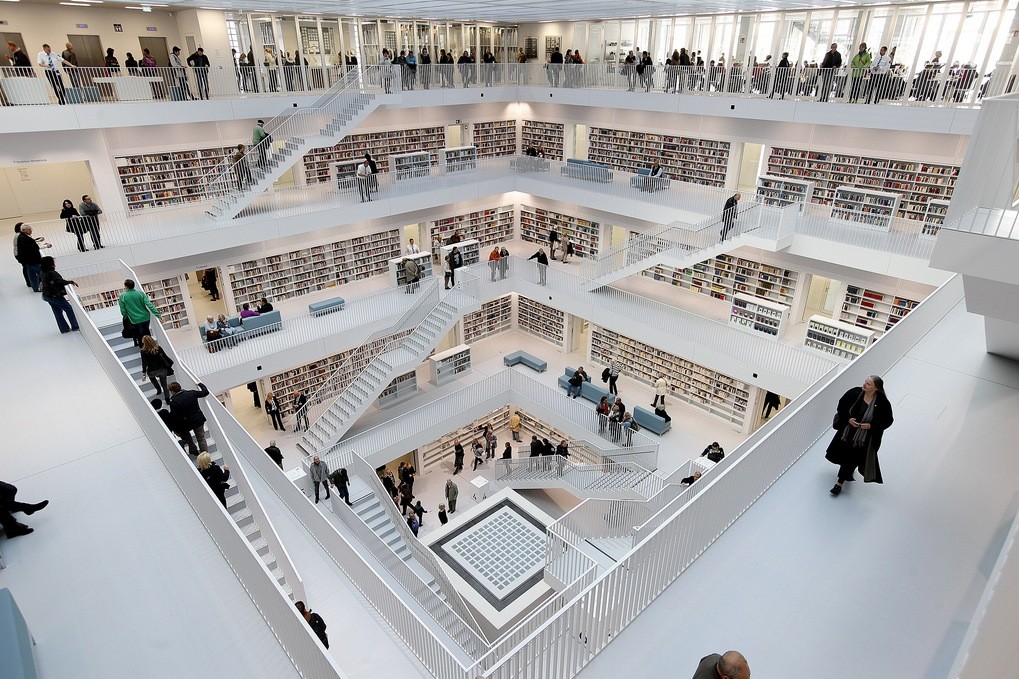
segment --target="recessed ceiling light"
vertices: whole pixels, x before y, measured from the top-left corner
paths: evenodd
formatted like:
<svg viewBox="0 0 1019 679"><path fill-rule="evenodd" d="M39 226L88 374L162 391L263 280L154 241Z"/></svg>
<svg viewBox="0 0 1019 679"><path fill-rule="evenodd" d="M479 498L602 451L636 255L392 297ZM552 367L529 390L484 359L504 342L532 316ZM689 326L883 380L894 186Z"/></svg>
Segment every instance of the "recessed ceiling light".
<svg viewBox="0 0 1019 679"><path fill-rule="evenodd" d="M59 2L60 5L70 6L85 7L91 6L87 3L81 2Z"/></svg>

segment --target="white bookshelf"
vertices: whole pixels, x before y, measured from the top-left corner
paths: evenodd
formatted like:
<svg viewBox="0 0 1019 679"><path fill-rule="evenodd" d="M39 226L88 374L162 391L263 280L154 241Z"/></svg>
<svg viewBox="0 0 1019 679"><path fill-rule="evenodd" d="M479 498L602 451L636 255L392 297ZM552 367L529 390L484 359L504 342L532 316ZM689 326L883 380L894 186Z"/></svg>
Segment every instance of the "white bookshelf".
<svg viewBox="0 0 1019 679"><path fill-rule="evenodd" d="M892 219L896 214L900 197L898 193L865 189L854 186L841 186L836 189L832 204L831 219L885 231L890 230Z"/></svg>
<svg viewBox="0 0 1019 679"><path fill-rule="evenodd" d="M890 329L920 303L916 300L859 286L848 285L840 315L840 320L858 327L873 331L878 335Z"/></svg>
<svg viewBox="0 0 1019 679"><path fill-rule="evenodd" d="M521 143L521 153L532 147L541 151L546 159L564 160L564 124L560 123L525 120L522 122Z"/></svg>
<svg viewBox="0 0 1019 679"><path fill-rule="evenodd" d="M142 283L142 288L162 315L161 322L165 329L187 327L190 323L187 307L185 303L183 291L186 287L178 276L160 279ZM80 295L80 300L84 309L89 312L117 305L119 296L123 291L122 287L114 290L102 291Z"/></svg>
<svg viewBox="0 0 1019 679"><path fill-rule="evenodd" d="M334 146L311 149L303 158L306 184L311 184L329 181L330 168L339 161L359 161L363 159L366 152L370 152L376 160L380 173L391 171L390 155L427 151L432 153L432 162L435 163L439 152L445 145L445 128L441 126L384 131L349 135Z"/></svg>
<svg viewBox="0 0 1019 679"><path fill-rule="evenodd" d="M718 256L683 269L661 266L646 270L643 274L656 280L707 295L726 302L731 303L735 294L742 293L788 306L792 306L799 275L797 271L745 258L727 255Z"/></svg>
<svg viewBox="0 0 1019 679"><path fill-rule="evenodd" d="M459 146L444 149L443 153L444 161L444 172L451 173L477 170L478 149L474 146Z"/></svg>
<svg viewBox="0 0 1019 679"><path fill-rule="evenodd" d="M563 440L571 441L574 438L567 434L554 428L527 412L519 408L514 407L514 409L521 418L522 442L516 445L529 446L530 441L528 436L535 435L540 439L547 438L553 445L557 445ZM527 433L528 437L524 437L523 433Z"/></svg>
<svg viewBox="0 0 1019 679"><path fill-rule="evenodd" d="M568 236L573 243L576 257L591 257L600 250L600 224L572 215L521 204L520 213L520 235L522 240L547 246L549 232L553 227L559 233L560 239L563 243Z"/></svg>
<svg viewBox="0 0 1019 679"><path fill-rule="evenodd" d="M406 180L430 176L432 161L432 156L430 152L413 152L401 154L391 155L390 158L395 176L396 181Z"/></svg>
<svg viewBox="0 0 1019 679"><path fill-rule="evenodd" d="M471 369L471 348L464 343L446 351L434 354L428 359L430 372L430 381L437 386L441 386L466 375Z"/></svg>
<svg viewBox="0 0 1019 679"><path fill-rule="evenodd" d="M387 408L413 397L418 391L417 378L416 371L413 370L394 379L381 393L377 400L377 406L380 408Z"/></svg>
<svg viewBox="0 0 1019 679"><path fill-rule="evenodd" d="M517 120L510 120L475 122L472 131L472 141L477 150L477 156L482 158L487 157L495 157L515 154L517 147Z"/></svg>
<svg viewBox="0 0 1019 679"><path fill-rule="evenodd" d="M512 329L513 321L513 312L512 295L505 295L499 298L483 303L480 310L466 314L463 318L463 343L472 344L481 339Z"/></svg>
<svg viewBox="0 0 1019 679"><path fill-rule="evenodd" d="M218 146L184 150L118 156L114 158L129 211L180 204L205 199L205 188L203 177L236 152L236 143L230 146Z"/></svg>
<svg viewBox="0 0 1019 679"><path fill-rule="evenodd" d="M565 346L565 313L559 310L518 294L517 301L517 327L521 330L536 336L561 348Z"/></svg>
<svg viewBox="0 0 1019 679"><path fill-rule="evenodd" d="M730 142L597 127L591 127L589 134L588 160L604 164L613 168L633 173L640 169L660 164L666 176L677 181L724 188L729 162Z"/></svg>
<svg viewBox="0 0 1019 679"><path fill-rule="evenodd" d="M735 326L776 338L785 332L790 310L788 306L764 300L741 293L736 293L731 304L729 323Z"/></svg>
<svg viewBox="0 0 1019 679"><path fill-rule="evenodd" d="M765 175L758 178L756 192L765 204L784 207L794 203L804 204L809 202L813 194L815 184L811 181Z"/></svg>
<svg viewBox="0 0 1019 679"><path fill-rule="evenodd" d="M677 398L742 429L750 394L751 386L733 378L602 327L591 325L591 357L594 362L607 366L614 355L618 355L624 367L624 378L634 378L653 386L662 373L666 375L672 387L672 394Z"/></svg>
<svg viewBox="0 0 1019 679"><path fill-rule="evenodd" d="M922 235L936 236L939 230L944 223L950 201L946 200L930 200L927 205L927 209L923 220Z"/></svg>
<svg viewBox="0 0 1019 679"><path fill-rule="evenodd" d="M466 267L480 262L480 244L478 240L474 239L467 239L455 244L441 246L440 251L441 261L445 261L445 257L451 253L454 247L458 248L463 260L462 266Z"/></svg>
<svg viewBox="0 0 1019 679"><path fill-rule="evenodd" d="M389 260L389 268L390 280L393 285L398 287L407 285L407 280L403 265L403 259L409 259L413 260L418 264L421 280L434 274L432 267L432 259L430 253L426 252L422 252L414 255L402 255Z"/></svg>
<svg viewBox="0 0 1019 679"><path fill-rule="evenodd" d="M395 229L370 235L357 237L241 262L226 267L235 303L238 307L245 302L256 302L263 296L273 300L288 299L352 281L387 273L388 261L400 254L400 231Z"/></svg>
<svg viewBox="0 0 1019 679"><path fill-rule="evenodd" d="M862 353L875 337L873 332L839 321L819 315L813 315L808 321L808 327L804 342L805 347L847 360L851 360Z"/></svg>
<svg viewBox="0 0 1019 679"><path fill-rule="evenodd" d="M458 230L463 238L477 240L482 247L505 243L513 239L514 233L515 209L513 205L505 205L448 217L430 222L430 236L435 257L439 256L438 241L447 239Z"/></svg>
<svg viewBox="0 0 1019 679"><path fill-rule="evenodd" d="M773 147L770 151L766 169L767 175L792 178L814 182L812 203L831 204L839 187L852 184L864 188L898 193L901 197L895 217L924 221L930 200L950 200L960 166L941 164L780 147Z"/></svg>
<svg viewBox="0 0 1019 679"><path fill-rule="evenodd" d="M333 164L333 175L336 188L341 192L356 188L357 176L357 167L363 162L363 158L356 160L352 160L340 161Z"/></svg>
<svg viewBox="0 0 1019 679"><path fill-rule="evenodd" d="M482 429L486 424L491 425L495 432L507 430L511 406L507 405L493 411L456 430L448 433L436 440L417 449L421 473L426 473L445 463L448 471L452 471L454 455L454 441L458 438L465 451L464 465L467 469L472 462L471 443L474 438L480 438ZM466 478L461 483L467 483ZM461 486L461 491L466 490Z"/></svg>

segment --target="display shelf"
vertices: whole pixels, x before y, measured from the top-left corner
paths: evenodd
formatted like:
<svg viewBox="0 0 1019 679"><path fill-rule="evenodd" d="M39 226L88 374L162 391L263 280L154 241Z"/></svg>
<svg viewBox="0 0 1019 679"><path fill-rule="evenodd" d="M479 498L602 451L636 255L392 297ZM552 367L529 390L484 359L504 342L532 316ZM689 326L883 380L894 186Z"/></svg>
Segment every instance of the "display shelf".
<svg viewBox="0 0 1019 679"><path fill-rule="evenodd" d="M517 325L519 329L536 336L559 347L565 347L565 313L559 310L518 294L517 307Z"/></svg>
<svg viewBox="0 0 1019 679"><path fill-rule="evenodd" d="M467 239L455 244L441 246L439 250L441 261L445 261L445 257L451 253L454 247L458 248L463 260L462 266L466 267L480 262L480 243L475 239Z"/></svg>
<svg viewBox="0 0 1019 679"><path fill-rule="evenodd" d="M878 335L888 330L920 303L911 299L850 284L847 288L840 317L842 321L874 332Z"/></svg>
<svg viewBox="0 0 1019 679"><path fill-rule="evenodd" d="M430 235L434 257L438 260L440 244L458 230L463 238L477 240L482 247L504 243L513 239L515 215L514 205L505 205L444 218L430 222Z"/></svg>
<svg viewBox="0 0 1019 679"><path fill-rule="evenodd" d="M852 184L863 188L898 193L901 197L894 216L902 218L923 221L927 213L929 200L950 200L959 171L959 166L846 154L777 147L770 150L766 173L771 176L794 178L814 182L812 203L831 204L839 187Z"/></svg>
<svg viewBox="0 0 1019 679"><path fill-rule="evenodd" d="M400 254L400 231L395 229L246 261L228 266L227 271L235 302L238 308L245 302L256 302L263 296L275 301L299 296L352 281L386 273L388 269L388 261Z"/></svg>
<svg viewBox="0 0 1019 679"><path fill-rule="evenodd" d="M203 177L236 152L236 143L230 146L219 146L188 150L178 150L161 153L133 154L114 158L129 211L180 204L204 199L206 186Z"/></svg>
<svg viewBox="0 0 1019 679"><path fill-rule="evenodd" d="M594 362L607 366L617 354L624 367L625 376L653 385L662 374L666 375L672 387L672 393L675 397L742 429L746 412L751 386L733 378L602 327L591 325L591 357Z"/></svg>
<svg viewBox="0 0 1019 679"><path fill-rule="evenodd" d="M391 155L390 157L395 175L395 179L398 181L427 177L431 175L432 155L430 152L424 151Z"/></svg>
<svg viewBox="0 0 1019 679"><path fill-rule="evenodd" d="M576 216L521 204L520 211L520 235L522 240L541 244L547 246L549 232L553 227L558 233L563 243L567 237L571 239L577 257L592 257L600 250L600 224Z"/></svg>
<svg viewBox="0 0 1019 679"><path fill-rule="evenodd" d="M950 201L946 200L929 200L927 206L927 210L924 216L924 223L922 230L922 235L936 236L946 217Z"/></svg>
<svg viewBox="0 0 1019 679"><path fill-rule="evenodd" d="M499 408L484 416L478 418L469 424L446 434L434 441L417 448L418 460L422 473L426 473L445 463L446 471L452 471L454 455L454 441L458 438L465 451L464 464L465 468L470 467L472 460L471 445L473 438L479 438L480 443L481 432L486 424L492 426L494 432L507 430L511 406L507 405Z"/></svg>
<svg viewBox="0 0 1019 679"><path fill-rule="evenodd" d="M517 151L517 121L513 120L507 120L473 123L472 142L476 150L477 156L482 158L514 155Z"/></svg>
<svg viewBox="0 0 1019 679"><path fill-rule="evenodd" d="M776 338L784 333L790 310L788 306L764 300L741 293L736 293L731 304L729 323L733 325Z"/></svg>
<svg viewBox="0 0 1019 679"><path fill-rule="evenodd" d="M471 369L471 348L464 343L446 351L434 354L428 359L430 370L430 378L432 383L437 386L441 386L466 375Z"/></svg>
<svg viewBox="0 0 1019 679"><path fill-rule="evenodd" d="M805 347L844 359L851 360L862 353L873 340L875 333L855 326L818 315L813 315L808 321L808 327L804 342Z"/></svg>
<svg viewBox="0 0 1019 679"><path fill-rule="evenodd" d="M663 266L657 266L642 272L645 276L683 288L706 294L723 301L731 303L735 294L742 293L788 306L792 305L799 275L796 271L745 258L728 255L720 255L681 270Z"/></svg>
<svg viewBox="0 0 1019 679"><path fill-rule="evenodd" d="M426 252L422 252L415 255L402 255L389 260L389 271L391 283L395 286L405 286L407 283L406 275L402 264L404 259L411 259L416 261L419 267L419 275L422 280L433 275L432 260L430 254Z"/></svg>
<svg viewBox="0 0 1019 679"><path fill-rule="evenodd" d="M665 176L678 181L724 188L728 169L730 142L597 127L591 127L589 135L588 160L604 164L616 169L634 173L639 169L647 169L657 163L661 165Z"/></svg>
<svg viewBox="0 0 1019 679"><path fill-rule="evenodd" d="M472 345L475 341L512 329L513 315L512 295L505 295L499 298L483 303L480 310L466 314L463 318L463 343Z"/></svg>
<svg viewBox="0 0 1019 679"><path fill-rule="evenodd" d="M446 173L453 173L477 170L478 149L473 146L461 146L459 147L452 147L444 149L443 154L444 162L443 166Z"/></svg>
<svg viewBox="0 0 1019 679"><path fill-rule="evenodd" d="M533 147L541 152L546 159L564 160L564 124L560 123L524 120L522 124L521 141L521 149L524 153L529 148Z"/></svg>
<svg viewBox="0 0 1019 679"><path fill-rule="evenodd" d="M190 323L183 295L184 286L179 277L171 277L142 283L142 288L162 315L161 322L164 328L178 328L187 327ZM89 312L118 305L118 297L123 291L123 287L112 290L102 291L80 295L80 300L85 311Z"/></svg>
<svg viewBox="0 0 1019 679"><path fill-rule="evenodd" d="M892 218L895 216L900 198L899 194L889 192L864 189L853 186L841 186L836 189L832 204L831 219L885 231L890 230Z"/></svg>
<svg viewBox="0 0 1019 679"><path fill-rule="evenodd" d="M416 370L413 370L394 379L382 392L376 401L379 408L386 408L406 400L414 396L418 391Z"/></svg>
<svg viewBox="0 0 1019 679"><path fill-rule="evenodd" d="M289 416L292 412L293 392L298 391L310 397L316 393L327 381L333 373L342 368L342 372L337 377L335 394L325 395L327 400L338 396L343 387L353 381L383 350L389 343L409 335L414 329L408 329L374 340L364 349L358 347L270 376L268 391L273 392L279 401L283 417ZM354 352L360 352L356 360L350 361Z"/></svg>
<svg viewBox="0 0 1019 679"><path fill-rule="evenodd" d="M813 195L815 183L810 181L764 175L758 178L756 192L765 204L784 207L794 203L808 203Z"/></svg>
<svg viewBox="0 0 1019 679"><path fill-rule="evenodd" d="M339 161L359 161L363 159L366 152L371 153L377 163L380 172L390 172L390 155L427 151L432 153L431 163L436 165L439 151L445 146L445 129L441 126L429 127L366 133L349 135L332 147L315 148L306 153L303 160L306 183L311 184L329 181L330 168Z"/></svg>

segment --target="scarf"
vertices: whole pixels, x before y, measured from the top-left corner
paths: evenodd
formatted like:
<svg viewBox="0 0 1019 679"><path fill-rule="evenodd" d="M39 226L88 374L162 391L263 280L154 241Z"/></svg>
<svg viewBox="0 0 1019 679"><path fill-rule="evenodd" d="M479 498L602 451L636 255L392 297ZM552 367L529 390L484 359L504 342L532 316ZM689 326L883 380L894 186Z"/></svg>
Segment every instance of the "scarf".
<svg viewBox="0 0 1019 679"><path fill-rule="evenodd" d="M869 431L858 427L853 431L852 426L847 426L841 440L850 442L853 447L860 447L865 444ZM859 423L869 423L873 420L874 410L877 400L876 393L863 414L858 420ZM857 402L865 395L862 392Z"/></svg>

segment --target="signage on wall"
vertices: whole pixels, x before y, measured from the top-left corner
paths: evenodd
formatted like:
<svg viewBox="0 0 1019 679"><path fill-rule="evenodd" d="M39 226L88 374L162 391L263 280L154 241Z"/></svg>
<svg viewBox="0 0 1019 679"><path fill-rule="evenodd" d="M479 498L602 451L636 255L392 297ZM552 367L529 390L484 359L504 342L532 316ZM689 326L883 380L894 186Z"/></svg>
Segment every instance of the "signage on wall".
<svg viewBox="0 0 1019 679"><path fill-rule="evenodd" d="M27 164L40 163L44 163L48 162L47 159L30 159L26 160L22 159L23 160L18 160L12 161L16 164Z"/></svg>
<svg viewBox="0 0 1019 679"><path fill-rule="evenodd" d="M153 26L150 26L146 27L147 32L148 31L153 32L157 31L157 27Z"/></svg>
<svg viewBox="0 0 1019 679"><path fill-rule="evenodd" d="M83 29L88 28L88 24L78 23L80 24L76 24L76 27L80 29Z"/></svg>
<svg viewBox="0 0 1019 679"><path fill-rule="evenodd" d="M123 32L123 28L121 24L115 24L117 23L113 24L113 28L115 32Z"/></svg>

